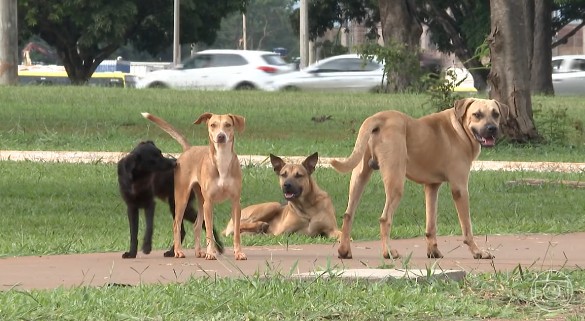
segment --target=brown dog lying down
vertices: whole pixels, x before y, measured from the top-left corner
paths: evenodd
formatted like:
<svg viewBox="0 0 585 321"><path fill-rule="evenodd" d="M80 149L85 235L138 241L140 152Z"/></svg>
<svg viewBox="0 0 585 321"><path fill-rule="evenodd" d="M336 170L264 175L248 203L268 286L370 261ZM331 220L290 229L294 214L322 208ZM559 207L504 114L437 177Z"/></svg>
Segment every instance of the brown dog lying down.
<svg viewBox="0 0 585 321"><path fill-rule="evenodd" d="M299 233L310 236L316 236L321 235L338 238L340 234L337 225L334 206L331 199L327 193L319 188L312 175L318 162L318 153L308 156L301 164L287 164L280 158L271 154L270 158L274 171L279 177L279 184L287 203L283 205L277 202L262 203L243 208L240 228L241 232L262 233L277 235L288 233ZM224 234L229 235L234 232L233 223L230 219Z"/></svg>
<svg viewBox="0 0 585 321"><path fill-rule="evenodd" d="M338 252L340 258L351 258L350 237L353 218L362 194L373 170L379 169L385 189L386 201L379 221L381 234L382 253L385 258L399 258L398 252L389 246L390 235L393 216L403 193L404 183L407 178L424 186L426 205L426 226L427 254L429 258L439 258L444 257L438 248L436 237L437 201L439 189L443 182L448 182L456 208L465 243L475 259L490 259L494 256L478 247L473 237L469 206L468 179L473 160L477 159L482 147L494 146L500 123L508 117L508 107L494 100L468 98L456 101L453 108L416 119L396 111L383 111L368 117L361 125L352 154L345 160L335 160L330 163L339 172L352 172L349 190L348 204L343 220L342 235Z"/></svg>
<svg viewBox="0 0 585 321"><path fill-rule="evenodd" d="M118 182L121 195L126 204L130 231L130 249L121 256L125 258L135 258L137 253L139 217L139 210L144 208L146 224L142 249L143 253L147 254L151 253L152 245L153 224L155 209L155 197L168 203L172 216L175 217L174 188L174 170L176 166L176 159L164 157L161 152L151 140L140 143L127 155L118 161ZM191 193L183 218L194 223L198 214L193 207L195 196ZM174 250L172 246L169 251L164 253L164 257L174 257ZM186 235L183 225L181 222L181 243ZM223 244L218 239L218 248L223 252Z"/></svg>

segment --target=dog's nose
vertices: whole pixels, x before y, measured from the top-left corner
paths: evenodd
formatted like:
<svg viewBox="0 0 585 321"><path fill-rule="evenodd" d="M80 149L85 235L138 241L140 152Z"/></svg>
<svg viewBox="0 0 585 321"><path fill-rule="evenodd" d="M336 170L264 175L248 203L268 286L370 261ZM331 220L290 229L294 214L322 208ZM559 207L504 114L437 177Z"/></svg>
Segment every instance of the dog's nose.
<svg viewBox="0 0 585 321"><path fill-rule="evenodd" d="M497 133L498 127L496 125L490 124L486 126L486 129L489 134L493 134L492 135Z"/></svg>
<svg viewBox="0 0 585 321"><path fill-rule="evenodd" d="M217 136L217 142L220 143L225 143L227 138L225 134L223 133L219 133Z"/></svg>

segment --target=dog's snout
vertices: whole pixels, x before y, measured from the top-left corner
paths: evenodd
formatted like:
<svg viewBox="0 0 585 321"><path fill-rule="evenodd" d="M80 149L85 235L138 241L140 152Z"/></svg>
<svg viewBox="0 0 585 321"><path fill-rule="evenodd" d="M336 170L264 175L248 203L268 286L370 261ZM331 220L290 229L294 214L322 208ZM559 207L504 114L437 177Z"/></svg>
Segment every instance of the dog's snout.
<svg viewBox="0 0 585 321"><path fill-rule="evenodd" d="M219 133L217 136L217 143L225 143L227 139L227 137L225 133Z"/></svg>
<svg viewBox="0 0 585 321"><path fill-rule="evenodd" d="M285 191L290 191L292 187L292 184L289 182L284 182L282 186L284 191L287 192Z"/></svg>
<svg viewBox="0 0 585 321"><path fill-rule="evenodd" d="M498 129L498 127L496 125L492 124L488 124L486 127L487 132L490 134L496 134Z"/></svg>

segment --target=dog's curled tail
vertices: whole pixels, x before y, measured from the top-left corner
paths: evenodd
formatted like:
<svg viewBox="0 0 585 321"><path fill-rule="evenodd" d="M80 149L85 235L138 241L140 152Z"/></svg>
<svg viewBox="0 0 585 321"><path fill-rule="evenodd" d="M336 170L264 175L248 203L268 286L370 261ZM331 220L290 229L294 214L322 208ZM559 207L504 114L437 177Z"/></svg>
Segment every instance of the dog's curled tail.
<svg viewBox="0 0 585 321"><path fill-rule="evenodd" d="M364 154L366 150L369 146L369 141L372 135L378 132L381 125L381 123L376 116L371 116L364 121L359 130L355 145L353 150L350 156L344 160L337 160L335 159L330 162L331 166L337 171L341 173L345 173L350 171L354 169L359 163L363 158Z"/></svg>
<svg viewBox="0 0 585 321"><path fill-rule="evenodd" d="M191 146L184 136L177 130L171 125L164 120L147 112L142 112L142 116L147 119L154 123L166 132L179 143L182 147L184 152L191 147Z"/></svg>

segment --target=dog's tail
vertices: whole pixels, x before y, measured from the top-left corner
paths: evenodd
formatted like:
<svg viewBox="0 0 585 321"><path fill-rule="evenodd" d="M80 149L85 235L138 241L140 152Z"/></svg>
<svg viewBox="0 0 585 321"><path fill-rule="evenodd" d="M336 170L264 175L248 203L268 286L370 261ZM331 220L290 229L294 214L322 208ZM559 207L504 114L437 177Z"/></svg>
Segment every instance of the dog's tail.
<svg viewBox="0 0 585 321"><path fill-rule="evenodd" d="M350 156L344 160L332 160L330 163L335 170L341 173L349 172L355 168L363 158L366 150L369 146L369 142L372 135L378 132L383 121L374 115L366 119L362 124L359 130L354 148Z"/></svg>
<svg viewBox="0 0 585 321"><path fill-rule="evenodd" d="M158 117L146 112L142 113L142 115L145 118L151 121L157 125L166 132L179 143L182 147L184 152L191 147L191 146L185 137L177 130L170 124L164 120Z"/></svg>

